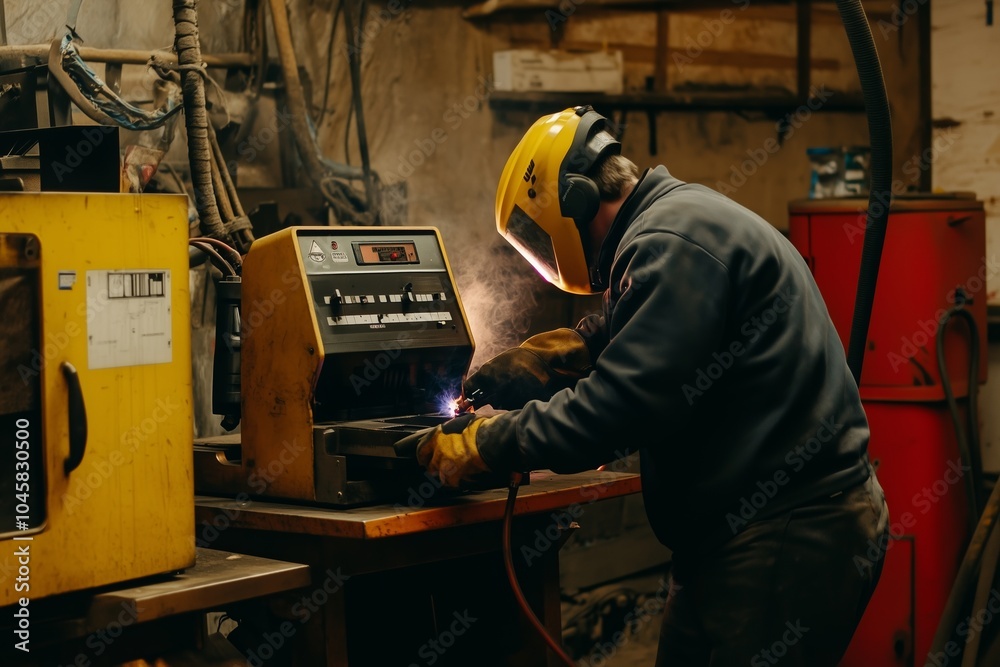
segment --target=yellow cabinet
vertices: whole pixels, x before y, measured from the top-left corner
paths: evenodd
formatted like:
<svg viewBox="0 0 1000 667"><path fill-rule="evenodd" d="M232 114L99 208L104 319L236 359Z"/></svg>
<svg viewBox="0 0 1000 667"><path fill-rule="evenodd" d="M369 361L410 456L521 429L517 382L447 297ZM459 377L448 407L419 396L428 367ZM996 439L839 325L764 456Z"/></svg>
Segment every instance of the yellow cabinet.
<svg viewBox="0 0 1000 667"><path fill-rule="evenodd" d="M0 606L190 567L195 560L192 453L193 441L186 199L180 196L30 193L0 194Z"/></svg>

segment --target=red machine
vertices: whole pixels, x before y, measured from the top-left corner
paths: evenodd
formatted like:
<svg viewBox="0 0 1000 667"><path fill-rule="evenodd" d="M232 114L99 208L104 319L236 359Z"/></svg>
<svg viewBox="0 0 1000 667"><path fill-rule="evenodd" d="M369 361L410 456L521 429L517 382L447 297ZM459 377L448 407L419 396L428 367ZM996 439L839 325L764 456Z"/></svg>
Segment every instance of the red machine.
<svg viewBox="0 0 1000 667"><path fill-rule="evenodd" d="M936 350L939 323L946 313L964 300L977 325L979 341L986 341L986 307L985 218L983 204L970 196L899 198L891 207L861 382L861 395L871 427L870 454L887 497L892 531L881 581L842 665L849 667L923 665L969 537L970 513L967 472L963 469L957 435L947 406ZM866 199L794 201L790 206L790 238L809 264L845 347L849 337L864 235ZM968 402L971 340L967 325L956 318L945 329L944 348L948 378L963 413ZM986 354L979 359L978 383L986 382Z"/></svg>

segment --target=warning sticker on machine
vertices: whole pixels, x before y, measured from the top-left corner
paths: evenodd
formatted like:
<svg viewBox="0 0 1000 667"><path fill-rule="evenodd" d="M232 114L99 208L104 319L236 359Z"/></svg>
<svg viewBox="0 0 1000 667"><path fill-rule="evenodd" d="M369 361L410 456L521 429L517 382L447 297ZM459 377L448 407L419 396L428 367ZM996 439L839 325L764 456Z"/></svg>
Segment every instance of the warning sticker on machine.
<svg viewBox="0 0 1000 667"><path fill-rule="evenodd" d="M308 256L312 261L319 263L325 260L326 256L322 249L315 240L314 242L313 240Z"/></svg>
<svg viewBox="0 0 1000 667"><path fill-rule="evenodd" d="M95 369L167 363L172 362L172 331L170 270L127 270L123 271L87 271L88 347L89 367Z"/></svg>

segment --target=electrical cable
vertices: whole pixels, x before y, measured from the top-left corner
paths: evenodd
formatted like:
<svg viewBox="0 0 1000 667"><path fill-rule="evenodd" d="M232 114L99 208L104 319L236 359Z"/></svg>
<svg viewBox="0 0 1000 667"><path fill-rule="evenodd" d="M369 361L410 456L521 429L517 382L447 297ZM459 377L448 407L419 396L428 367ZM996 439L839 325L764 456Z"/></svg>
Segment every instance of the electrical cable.
<svg viewBox="0 0 1000 667"><path fill-rule="evenodd" d="M210 260L210 256L197 247L189 245L189 269L194 269L203 265Z"/></svg>
<svg viewBox="0 0 1000 667"><path fill-rule="evenodd" d="M247 216L240 200L234 183L225 161L214 127L210 127L209 138L213 153L214 160L219 169L224 188L232 205L234 215L238 218Z"/></svg>
<svg viewBox="0 0 1000 667"><path fill-rule="evenodd" d="M252 224L244 209L227 165L214 128L210 124L209 129L209 138L213 155L213 179L217 174L220 181L216 186L224 192L232 213L230 217L224 221L227 232L234 243L239 252L245 254L255 240L252 229Z"/></svg>
<svg viewBox="0 0 1000 667"><path fill-rule="evenodd" d="M513 563L511 540L511 531L517 494L523 477L522 473L516 472L511 475L508 490L508 496L505 508L503 524L503 542L502 549L507 577L521 611L551 651L568 667L575 667L575 663L560 644L547 630L532 610L519 585Z"/></svg>
<svg viewBox="0 0 1000 667"><path fill-rule="evenodd" d="M235 248L217 239L206 237L193 237L188 240L190 241L203 243L207 243L215 247L228 253L235 261L233 265L238 271L242 264L243 258Z"/></svg>
<svg viewBox="0 0 1000 667"><path fill-rule="evenodd" d="M943 315L938 326L936 340L937 363L946 400L957 439L959 450L963 465L967 466L971 472L965 478L969 502L970 535L974 532L979 512L981 508L982 465L978 435L978 372L980 356L980 343L976 319L964 306L964 301ZM956 316L965 321L969 329L970 339L970 364L968 380L968 438L966 434L966 427L962 425L958 405L947 369L945 347L945 336L948 324Z"/></svg>
<svg viewBox="0 0 1000 667"><path fill-rule="evenodd" d="M266 6L259 0L247 0L244 6L243 45L252 58L255 65L251 72L251 80L248 86L250 93L250 98L255 100L260 96L266 76L267 62L267 47L265 34L266 26Z"/></svg>
<svg viewBox="0 0 1000 667"><path fill-rule="evenodd" d="M340 17L343 10L343 0L341 0L337 5L334 15L328 46L326 66L326 77L322 105L316 122L317 126L321 127L328 111L329 96L332 85L333 61L334 45ZM348 34L347 39L351 37Z"/></svg>
<svg viewBox="0 0 1000 667"><path fill-rule="evenodd" d="M189 239L189 245L195 247L208 255L214 260L213 265L225 274L231 276L238 276L233 266L228 261L224 259L218 251L209 244Z"/></svg>
<svg viewBox="0 0 1000 667"><path fill-rule="evenodd" d="M378 207L377 196L371 166L362 95L361 56L363 44L361 30L357 30L357 44L348 46L348 57L356 128L362 165L362 170L367 202L367 208L369 212L376 212ZM351 9L347 8L344 12L345 23L348 39L355 33ZM360 14L359 19L363 21L366 3L362 0L360 4Z"/></svg>
<svg viewBox="0 0 1000 667"><path fill-rule="evenodd" d="M344 160L345 164L351 165L350 152L350 142L351 130L354 114L354 107L353 102L348 105L347 117L345 121L344 134L343 140Z"/></svg>
<svg viewBox="0 0 1000 667"><path fill-rule="evenodd" d="M325 175L347 178L363 178L362 170L340 165L333 171L320 160L320 152L315 135L311 128L303 88L299 74L287 9L283 0L269 0L273 26L286 86L286 95L292 118L292 128L298 150L308 176L318 188Z"/></svg>
<svg viewBox="0 0 1000 667"><path fill-rule="evenodd" d="M133 131L145 131L160 128L183 108L172 96L165 107L151 111L139 108L126 101L106 84L83 60L73 40L75 33L70 32L60 39L54 40L49 52L48 65L52 75L77 107L93 120L103 125L118 125Z"/></svg>
<svg viewBox="0 0 1000 667"><path fill-rule="evenodd" d="M335 177L354 179L364 178L361 169L329 161L322 158L315 130L309 118L293 46L287 11L282 0L269 0L275 34L286 85L286 95L292 116L292 128L299 154L306 168L307 175L320 190L340 224L362 224L366 221L363 209L353 206L351 202L337 195L337 191L324 186L326 181Z"/></svg>
<svg viewBox="0 0 1000 667"><path fill-rule="evenodd" d="M232 202L229 197L229 194L223 182L221 172L224 167L220 167L213 150L212 157L210 161L211 174L214 192L223 225L227 230L235 220ZM210 137L215 133L209 124L208 135Z"/></svg>

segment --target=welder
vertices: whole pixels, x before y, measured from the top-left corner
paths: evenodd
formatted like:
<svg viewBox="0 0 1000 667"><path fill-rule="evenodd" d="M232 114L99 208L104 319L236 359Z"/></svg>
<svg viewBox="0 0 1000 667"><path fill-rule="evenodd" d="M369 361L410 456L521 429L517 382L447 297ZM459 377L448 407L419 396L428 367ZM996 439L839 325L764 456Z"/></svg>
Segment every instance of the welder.
<svg viewBox="0 0 1000 667"><path fill-rule="evenodd" d="M625 453L639 452L645 510L656 536L674 552L656 665L770 665L778 654L786 665L835 665L845 651L878 580L887 546L888 509L867 453L869 426L839 338L806 263L780 232L762 218L710 188L680 181L661 165L641 173L624 155L605 118L587 106L542 117L528 130L507 161L495 201L497 229L548 281L573 294L603 293L603 312L587 317L575 328L539 334L486 363L463 384L466 406L493 405L500 413L463 415L419 437L417 459L448 486L459 486L485 475L540 469L571 473L597 468Z"/></svg>

